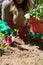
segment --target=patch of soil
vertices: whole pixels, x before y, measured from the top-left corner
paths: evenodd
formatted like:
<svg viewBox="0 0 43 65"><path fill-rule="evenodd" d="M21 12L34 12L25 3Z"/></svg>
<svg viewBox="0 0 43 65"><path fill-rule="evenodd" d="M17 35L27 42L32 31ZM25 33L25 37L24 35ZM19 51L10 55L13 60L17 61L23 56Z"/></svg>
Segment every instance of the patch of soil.
<svg viewBox="0 0 43 65"><path fill-rule="evenodd" d="M28 48L28 50L26 49L21 49L17 47L10 47L9 49L5 50L5 51L1 57L0 55L0 65L43 65L43 50L39 49L39 48L38 44L36 47L36 45L26 44L28 45L23 45ZM34 41L34 43L35 43L35 42ZM41 44L42 44L42 43L41 42Z"/></svg>

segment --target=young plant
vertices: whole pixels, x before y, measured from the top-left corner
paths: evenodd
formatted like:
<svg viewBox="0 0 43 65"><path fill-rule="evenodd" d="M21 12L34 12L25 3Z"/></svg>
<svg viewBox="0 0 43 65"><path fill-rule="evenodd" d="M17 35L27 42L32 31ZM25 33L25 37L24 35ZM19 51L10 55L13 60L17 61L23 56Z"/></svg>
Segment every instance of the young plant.
<svg viewBox="0 0 43 65"><path fill-rule="evenodd" d="M6 48L7 49L9 46L4 46L3 43L0 43L0 53L1 57L4 52Z"/></svg>
<svg viewBox="0 0 43 65"><path fill-rule="evenodd" d="M35 8L32 10L28 11L28 14L31 16L29 17L34 17L40 21L40 17L43 17L43 3L41 4L40 4Z"/></svg>

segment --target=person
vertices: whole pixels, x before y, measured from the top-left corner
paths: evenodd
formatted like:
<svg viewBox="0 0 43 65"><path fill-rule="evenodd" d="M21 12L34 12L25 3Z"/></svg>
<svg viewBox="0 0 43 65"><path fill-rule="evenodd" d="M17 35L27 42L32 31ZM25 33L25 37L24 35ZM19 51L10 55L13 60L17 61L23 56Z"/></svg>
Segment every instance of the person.
<svg viewBox="0 0 43 65"><path fill-rule="evenodd" d="M28 10L33 8L34 6L34 1L32 0L9 0L10 2L10 12L12 13L13 17L13 23L16 24L16 28L18 26L25 25L26 24L24 14L25 16L25 14Z"/></svg>
<svg viewBox="0 0 43 65"><path fill-rule="evenodd" d="M12 20L12 15L10 11L9 10L10 6L9 2L10 4L9 0L4 0L2 3L2 18L1 16L2 20L5 20L10 28L13 29L14 27Z"/></svg>

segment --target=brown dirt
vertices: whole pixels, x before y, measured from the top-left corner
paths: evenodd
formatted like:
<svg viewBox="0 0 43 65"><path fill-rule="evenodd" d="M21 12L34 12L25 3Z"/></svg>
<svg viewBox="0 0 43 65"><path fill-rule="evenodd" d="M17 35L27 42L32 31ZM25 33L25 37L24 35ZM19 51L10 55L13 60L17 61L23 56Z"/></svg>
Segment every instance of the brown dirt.
<svg viewBox="0 0 43 65"><path fill-rule="evenodd" d="M5 51L2 56L0 56L0 65L43 65L43 50L41 49L43 47L42 45L40 46L39 42L38 45L34 42L35 44L28 44L24 46L28 46L28 50L25 49L24 51L23 49L17 47L11 47L9 49L5 50ZM40 49L39 48L40 47ZM42 43L41 43L42 44ZM36 45L35 44L36 44ZM42 46L42 47L41 46Z"/></svg>

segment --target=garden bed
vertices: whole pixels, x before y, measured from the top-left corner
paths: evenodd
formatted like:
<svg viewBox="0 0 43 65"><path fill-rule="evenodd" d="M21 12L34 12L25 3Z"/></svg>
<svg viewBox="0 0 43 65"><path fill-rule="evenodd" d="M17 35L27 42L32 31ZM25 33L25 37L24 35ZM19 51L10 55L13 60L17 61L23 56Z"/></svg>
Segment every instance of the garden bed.
<svg viewBox="0 0 43 65"><path fill-rule="evenodd" d="M29 41L28 45L26 45L28 48L28 50L24 50L20 48L16 47L10 47L6 50L5 51L1 57L0 55L0 65L43 65L43 50L41 49L42 47L42 43L40 43L40 44L35 42L33 43L34 42L30 43ZM40 50L39 48L40 46ZM36 45L35 46L35 44L36 44Z"/></svg>

